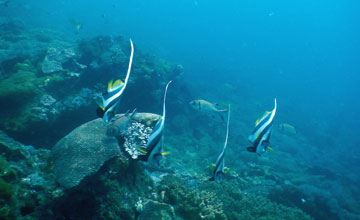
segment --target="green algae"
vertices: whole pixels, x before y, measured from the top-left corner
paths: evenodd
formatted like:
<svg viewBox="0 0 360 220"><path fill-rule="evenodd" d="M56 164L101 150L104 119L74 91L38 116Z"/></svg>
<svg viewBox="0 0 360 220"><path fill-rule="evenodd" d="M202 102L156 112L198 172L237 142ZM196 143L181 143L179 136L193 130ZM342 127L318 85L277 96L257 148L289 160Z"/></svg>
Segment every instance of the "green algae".
<svg viewBox="0 0 360 220"><path fill-rule="evenodd" d="M0 102L1 104L8 107L1 109L1 114L0 121L4 129L12 132L25 131L31 127L33 123L39 121L33 117L34 113L34 107L36 107L35 99L40 97L51 89L55 91L60 89L62 83L65 79L65 72L56 73L49 76L41 76L38 70L29 60L24 60L26 61L15 63L6 74L7 77L0 82Z"/></svg>
<svg viewBox="0 0 360 220"><path fill-rule="evenodd" d="M0 220L5 219L15 219L14 214L12 207L12 200L14 192L13 186L9 183L3 179L3 177L7 177L9 174L9 168L7 163L5 159L1 157L0 158L0 208Z"/></svg>
<svg viewBox="0 0 360 220"><path fill-rule="evenodd" d="M7 200L11 199L11 198L13 194L13 190L12 185L8 183L4 180L2 179L4 178L0 178L0 199L3 199Z"/></svg>
<svg viewBox="0 0 360 220"><path fill-rule="evenodd" d="M16 219L15 215L12 210L10 206L7 204L1 204L0 202L0 220L11 220Z"/></svg>
<svg viewBox="0 0 360 220"><path fill-rule="evenodd" d="M4 157L0 156L0 220L3 219L14 219L14 214L11 207L12 199L14 192L13 185L9 182L12 180L16 179L16 172L12 169L10 168L8 163Z"/></svg>
<svg viewBox="0 0 360 220"><path fill-rule="evenodd" d="M0 156L0 177L9 182L15 181L17 177L17 174L15 170L10 167L8 163L4 157Z"/></svg>
<svg viewBox="0 0 360 220"><path fill-rule="evenodd" d="M15 64L15 71L7 78L1 81L0 82L0 102L8 105L9 106L19 107L25 104L36 95L40 94L41 90L38 85L38 79L36 75L36 71L32 68L31 64L25 63Z"/></svg>

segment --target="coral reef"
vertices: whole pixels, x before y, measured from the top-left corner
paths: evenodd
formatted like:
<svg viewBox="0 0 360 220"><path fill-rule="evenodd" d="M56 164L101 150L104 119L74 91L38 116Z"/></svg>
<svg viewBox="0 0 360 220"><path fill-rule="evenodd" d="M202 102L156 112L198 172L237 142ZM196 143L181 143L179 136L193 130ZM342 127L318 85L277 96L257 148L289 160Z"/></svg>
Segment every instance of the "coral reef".
<svg viewBox="0 0 360 220"><path fill-rule="evenodd" d="M169 111L164 137L164 149L172 153L163 158L161 165L157 167L135 160L160 115L150 113L120 114L107 126L101 119L95 120L95 102L106 88L108 80L125 77L130 49L128 40L118 37L100 36L73 42L50 30L27 30L20 21L0 21L0 103L3 107L0 111L0 201L0 219L221 219L271 220L276 219L359 219L359 200L358 175L351 173L344 173L317 162L311 155L325 155L316 151L310 141L301 134L301 128L286 135L281 124L273 129L272 141L275 151L261 157L244 152L249 125L263 107L259 101L250 102L244 98L231 95L239 89L231 84L218 85L196 84L199 94L191 94L182 80L184 68L178 64L173 64L154 56L142 53L135 42L134 63L128 86L119 107L119 113L137 108L141 111L160 113L164 85L171 79L177 79L169 93L168 105ZM216 158L222 145L225 128L223 123L194 114L186 103L205 91L214 91L207 98L216 100L220 97L227 97L222 101L232 103L234 110L243 113L233 117L226 164L231 170L220 184L208 181L210 174L209 166ZM48 150L57 142L52 152ZM351 167L358 162L355 157Z"/></svg>
<svg viewBox="0 0 360 220"><path fill-rule="evenodd" d="M25 146L20 143L15 141L2 132L0 132L0 160L0 219L30 219L36 216L40 213L44 212L43 208L49 201L62 195L63 191L57 185L52 174L51 175L52 164L49 151L44 149L37 150L30 146Z"/></svg>
<svg viewBox="0 0 360 220"><path fill-rule="evenodd" d="M186 186L187 184L181 179L172 175L168 175L163 178L160 186L158 187L160 191L165 191L166 198L165 201L173 205L177 214L181 216L185 219L241 219L247 220L256 219L291 219L295 220L302 219L312 219L299 209L286 207L270 201L264 197L251 194L241 191L238 185L231 183L218 184L211 182L204 182L196 189L190 189Z"/></svg>
<svg viewBox="0 0 360 220"><path fill-rule="evenodd" d="M139 217L136 219L141 220L165 220L176 219L174 208L168 204L155 201L151 200L147 200L144 204L138 204L137 209L140 213ZM140 208L138 208L142 206L144 207Z"/></svg>
<svg viewBox="0 0 360 220"><path fill-rule="evenodd" d="M16 22L9 21L1 24L7 26L16 25L3 34L0 43L4 49L0 49L0 104L8 106L5 112L4 108L0 117L0 127L13 137L25 143L45 147L53 145L60 138L80 124L92 119L96 116L89 106L95 106L94 102L105 89L108 81L115 78L122 78L122 73L126 71L129 52L129 42L120 37L114 38L103 36L99 36L92 39L75 42L68 40L57 33L47 30L28 30ZM144 109L148 107L153 108L155 102L160 103L163 85L171 78L181 77L183 69L181 65L172 65L161 59L144 54L136 47L134 65L127 92L122 100L134 100L130 103L126 103L120 111L126 111L140 106ZM36 134L37 138L30 137L29 130ZM72 123L64 123L65 119L71 117ZM141 102L137 100L146 100L146 103ZM142 85L143 89L139 89L138 85ZM57 133L53 131L56 127Z"/></svg>
<svg viewBox="0 0 360 220"><path fill-rule="evenodd" d="M136 159L141 155L145 155L145 153L140 151L139 149L144 148L152 132L152 128L150 127L145 126L145 125L138 122L133 122L128 128L125 133L125 136L129 137L125 139L124 145L125 151L133 158L131 159Z"/></svg>

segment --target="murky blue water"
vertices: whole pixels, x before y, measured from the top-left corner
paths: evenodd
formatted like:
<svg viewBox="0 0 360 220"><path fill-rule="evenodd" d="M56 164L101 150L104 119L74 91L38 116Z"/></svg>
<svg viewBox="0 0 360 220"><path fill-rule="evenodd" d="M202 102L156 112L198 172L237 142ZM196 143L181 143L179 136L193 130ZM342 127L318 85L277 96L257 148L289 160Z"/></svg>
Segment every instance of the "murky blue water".
<svg viewBox="0 0 360 220"><path fill-rule="evenodd" d="M324 185L317 184L317 190L323 190L332 193L329 197L340 197L352 194L351 208L346 211L359 214L360 191L358 185L360 178L360 140L358 128L360 108L359 95L360 71L359 58L360 44L359 13L360 5L358 1L321 0L285 1L238 0L216 1L212 0L152 1L133 0L129 1L72 1L68 0L54 1L25 1L9 0L7 6L0 6L0 16L4 18L19 18L29 27L56 29L64 34L68 39L77 40L102 35L116 36L122 35L133 40L135 47L172 62L182 64L184 68L184 81L191 89L190 99L206 99L214 102L231 103L234 107L231 133L229 142L227 163L231 167L235 167L244 162L257 162L257 158L243 157L247 142L247 137L253 129L253 123L264 111L273 109L273 99L277 97L278 109L274 126L286 123L296 128L297 134L289 136L278 131L272 134L273 147L276 151L288 153L282 164L285 169L287 161L292 161L300 167L305 167L309 175L322 177ZM338 200L326 206L335 212L347 202ZM313 192L310 185L302 182L298 187L310 196ZM175 117L178 107L169 104L169 120ZM270 160L278 157L269 151L266 157ZM313 213L304 205L301 209ZM194 121L189 126L197 126L198 122ZM77 31L76 24L82 25ZM283 169L277 166L272 169Z"/></svg>

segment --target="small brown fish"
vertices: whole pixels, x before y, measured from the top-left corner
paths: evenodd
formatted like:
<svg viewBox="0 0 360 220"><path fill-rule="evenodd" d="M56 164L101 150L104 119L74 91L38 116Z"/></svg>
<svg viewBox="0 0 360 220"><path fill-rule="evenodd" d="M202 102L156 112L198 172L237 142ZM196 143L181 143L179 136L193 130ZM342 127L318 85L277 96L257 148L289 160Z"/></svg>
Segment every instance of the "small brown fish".
<svg viewBox="0 0 360 220"><path fill-rule="evenodd" d="M223 112L228 112L228 109L218 109L219 105L220 104L214 103L212 103L205 100L194 100L189 103L192 107L193 108L198 111L203 113L210 114L219 113L220 118L223 120L224 120L224 117L220 114Z"/></svg>
<svg viewBox="0 0 360 220"><path fill-rule="evenodd" d="M283 123L278 125L279 130L286 134L291 135L295 135L297 132L295 127L291 125L286 123Z"/></svg>

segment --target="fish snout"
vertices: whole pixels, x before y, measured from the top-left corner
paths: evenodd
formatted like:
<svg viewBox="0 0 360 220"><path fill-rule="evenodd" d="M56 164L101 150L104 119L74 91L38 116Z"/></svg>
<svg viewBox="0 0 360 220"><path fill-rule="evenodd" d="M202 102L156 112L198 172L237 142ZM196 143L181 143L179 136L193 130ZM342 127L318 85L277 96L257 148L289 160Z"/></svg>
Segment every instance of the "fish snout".
<svg viewBox="0 0 360 220"><path fill-rule="evenodd" d="M193 106L197 105L196 104L196 101L194 100L192 101L190 101L189 104Z"/></svg>

